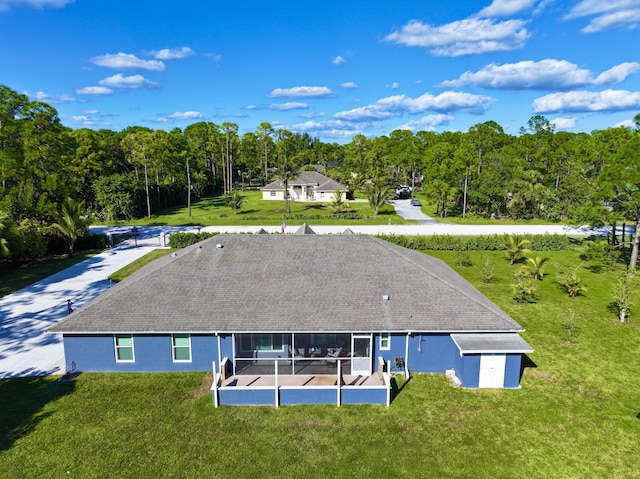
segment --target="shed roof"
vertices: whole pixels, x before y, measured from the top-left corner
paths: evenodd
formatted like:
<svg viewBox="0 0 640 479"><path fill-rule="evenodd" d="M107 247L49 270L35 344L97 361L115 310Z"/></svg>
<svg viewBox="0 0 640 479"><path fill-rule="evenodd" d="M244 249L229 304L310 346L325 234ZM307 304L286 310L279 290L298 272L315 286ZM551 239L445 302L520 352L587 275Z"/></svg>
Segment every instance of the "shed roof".
<svg viewBox="0 0 640 479"><path fill-rule="evenodd" d="M144 267L51 328L55 333L174 332L368 332L372 331L471 332L514 332L523 330L514 320L443 262L428 255L401 247L367 235L223 235L211 238L160 259Z"/></svg>
<svg viewBox="0 0 640 479"><path fill-rule="evenodd" d="M487 353L530 353L534 350L517 334L453 334L452 338L462 354Z"/></svg>

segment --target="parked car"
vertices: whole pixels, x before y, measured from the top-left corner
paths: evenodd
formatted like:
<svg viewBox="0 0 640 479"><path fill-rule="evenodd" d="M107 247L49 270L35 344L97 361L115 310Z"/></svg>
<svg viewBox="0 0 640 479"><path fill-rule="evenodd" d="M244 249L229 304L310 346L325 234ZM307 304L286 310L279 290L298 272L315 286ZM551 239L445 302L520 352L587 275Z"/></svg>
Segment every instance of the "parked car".
<svg viewBox="0 0 640 479"><path fill-rule="evenodd" d="M412 188L406 185L401 185L400 187L395 190L396 198L397 199L406 199L410 198L412 194Z"/></svg>
<svg viewBox="0 0 640 479"><path fill-rule="evenodd" d="M413 206L421 206L421 201L419 199L415 198L413 198L412 200L411 198L410 204Z"/></svg>

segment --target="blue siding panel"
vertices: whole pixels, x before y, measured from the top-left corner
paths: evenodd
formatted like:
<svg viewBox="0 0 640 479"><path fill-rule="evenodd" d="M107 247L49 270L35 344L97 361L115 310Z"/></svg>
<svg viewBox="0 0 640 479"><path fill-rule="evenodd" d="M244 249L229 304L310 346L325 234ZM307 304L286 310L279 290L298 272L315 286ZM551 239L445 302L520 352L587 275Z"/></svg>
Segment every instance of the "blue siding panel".
<svg viewBox="0 0 640 479"><path fill-rule="evenodd" d="M522 354L507 354L506 358L504 388L518 388L520 384L521 366Z"/></svg>
<svg viewBox="0 0 640 479"><path fill-rule="evenodd" d="M314 389L310 388L300 389L281 389L279 390L280 398L280 405L286 405L309 404L337 404L337 388L325 389Z"/></svg>
<svg viewBox="0 0 640 479"><path fill-rule="evenodd" d="M252 388L250 389L219 389L219 399L221 405L275 405L275 389L262 389Z"/></svg>
<svg viewBox="0 0 640 479"><path fill-rule="evenodd" d="M395 357L402 357L404 362L406 363L405 353L406 351L406 334L390 334L390 350L379 350L380 334L376 333L373 338L374 343L373 347L374 355L373 357L374 371L377 370L378 357L382 357L386 363L387 361L391 361L391 372L403 372L404 368L396 368L394 361Z"/></svg>
<svg viewBox="0 0 640 479"><path fill-rule="evenodd" d="M463 356L464 370L462 376L458 376L461 382L463 387L468 388L478 388L479 384L480 362L481 354L470 354Z"/></svg>
<svg viewBox="0 0 640 479"><path fill-rule="evenodd" d="M455 368L456 356L459 355L459 351L449 334L413 334L410 338L409 342L408 365L410 371L415 372L443 372L449 369Z"/></svg>
<svg viewBox="0 0 640 479"><path fill-rule="evenodd" d="M171 335L133 335L134 353L135 362L117 362L115 356L113 335L103 335L101 336L64 336L63 340L66 361L69 366L73 360L78 371L91 372L166 372L189 371L210 371L212 367L212 361L218 362L217 345L217 338L213 335L191 335L191 362L173 362L172 355L172 344Z"/></svg>
<svg viewBox="0 0 640 479"><path fill-rule="evenodd" d="M387 397L387 388L374 389L366 388L368 389L360 388L358 389L342 389L342 404L381 404L386 405Z"/></svg>

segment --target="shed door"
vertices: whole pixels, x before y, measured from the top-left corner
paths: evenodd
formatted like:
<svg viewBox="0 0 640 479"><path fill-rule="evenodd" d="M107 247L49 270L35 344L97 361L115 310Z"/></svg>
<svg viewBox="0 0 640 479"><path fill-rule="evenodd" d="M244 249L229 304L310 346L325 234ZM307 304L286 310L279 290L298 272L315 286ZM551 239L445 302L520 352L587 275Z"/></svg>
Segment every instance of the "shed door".
<svg viewBox="0 0 640 479"><path fill-rule="evenodd" d="M481 354L480 362L479 383L478 388L504 388L504 376L506 361L506 354Z"/></svg>

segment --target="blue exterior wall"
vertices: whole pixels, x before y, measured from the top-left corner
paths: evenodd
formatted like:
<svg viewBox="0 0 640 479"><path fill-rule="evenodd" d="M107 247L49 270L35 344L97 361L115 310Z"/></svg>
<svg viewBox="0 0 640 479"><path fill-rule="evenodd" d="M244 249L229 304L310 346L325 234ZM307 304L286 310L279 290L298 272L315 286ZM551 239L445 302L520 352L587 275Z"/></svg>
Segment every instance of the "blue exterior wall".
<svg viewBox="0 0 640 479"><path fill-rule="evenodd" d="M459 356L459 351L449 334L422 334L414 333L409 338L408 366L410 371L415 372L443 372L449 369L455 368L456 356Z"/></svg>
<svg viewBox="0 0 640 479"><path fill-rule="evenodd" d="M308 388L302 389L285 389L281 388L279 391L280 405L286 405L309 404L337 404L337 388L325 389Z"/></svg>
<svg viewBox="0 0 640 479"><path fill-rule="evenodd" d="M405 362L406 342L406 334L390 334L390 350L380 350L380 333L373 334L373 349L374 353L372 358L373 362L373 371L377 371L378 357L382 357L386 363L387 361L391 361L391 372L399 372L403 371L403 368L396 368L394 362L394 358L398 356L403 358L403 362Z"/></svg>
<svg viewBox="0 0 640 479"><path fill-rule="evenodd" d="M218 390L220 405L275 405L275 392L274 388L267 389L251 388L247 388L243 389L222 389Z"/></svg>
<svg viewBox="0 0 640 479"><path fill-rule="evenodd" d="M67 367L74 361L77 371L90 372L161 372L184 371L211 371L213 361L218 362L217 338L213 335L191 335L191 362L172 362L172 346L171 335L133 335L134 351L135 362L117 362L115 358L114 339L113 335L91 336L74 336L63 336L65 356Z"/></svg>
<svg viewBox="0 0 640 479"><path fill-rule="evenodd" d="M343 388L341 391L342 404L386 404L387 398L387 389L385 388L374 389L368 388L349 389Z"/></svg>
<svg viewBox="0 0 640 479"><path fill-rule="evenodd" d="M456 369L456 374L465 388L478 388L479 383L480 361L480 354L470 354L462 356L463 367L461 372Z"/></svg>
<svg viewBox="0 0 640 479"><path fill-rule="evenodd" d="M521 370L521 366L522 354L507 354L506 358L504 388L518 388L520 385Z"/></svg>

